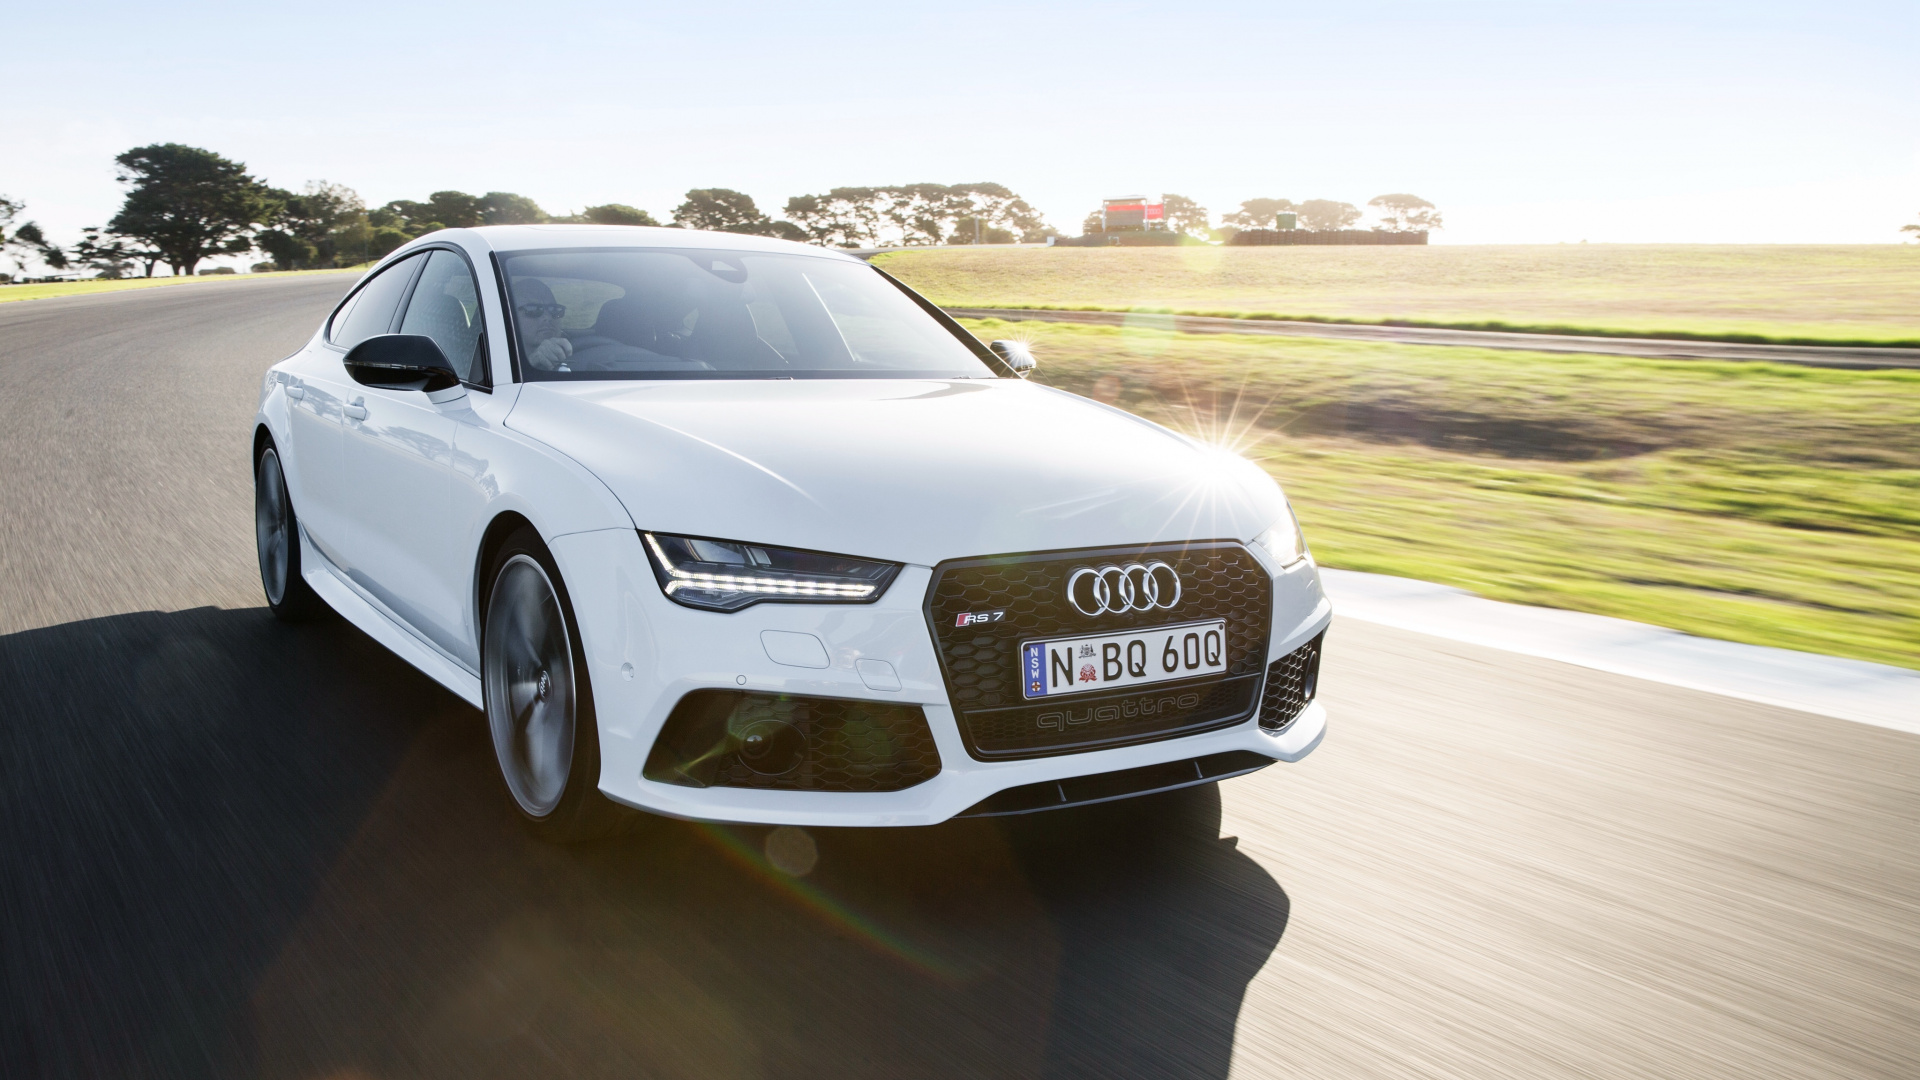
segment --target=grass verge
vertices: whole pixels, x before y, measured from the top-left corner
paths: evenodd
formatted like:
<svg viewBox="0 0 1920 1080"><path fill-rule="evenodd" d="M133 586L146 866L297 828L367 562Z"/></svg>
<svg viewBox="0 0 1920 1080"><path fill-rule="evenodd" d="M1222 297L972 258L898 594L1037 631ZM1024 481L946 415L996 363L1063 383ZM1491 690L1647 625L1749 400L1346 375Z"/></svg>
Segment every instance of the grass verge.
<svg viewBox="0 0 1920 1080"><path fill-rule="evenodd" d="M1920 668L1920 371L1855 372L1746 363L1680 362L1358 342L1218 335L989 320L968 322L981 337L1016 336L1031 341L1042 363L1037 378L1239 449L1268 468L1286 486L1320 561L1328 565L1443 582L1493 598L1618 616L1708 636Z"/></svg>
<svg viewBox="0 0 1920 1080"><path fill-rule="evenodd" d="M197 283L243 281L320 274L332 274L363 271L365 267L354 268L220 275L94 280L12 285L0 285L0 302L27 300Z"/></svg>
<svg viewBox="0 0 1920 1080"><path fill-rule="evenodd" d="M883 254L873 261L944 306L1135 311L1235 317L1793 344L1912 345L1920 340L1920 245L1807 246L1542 245L1503 247L1114 248L1110 249L958 248Z"/></svg>

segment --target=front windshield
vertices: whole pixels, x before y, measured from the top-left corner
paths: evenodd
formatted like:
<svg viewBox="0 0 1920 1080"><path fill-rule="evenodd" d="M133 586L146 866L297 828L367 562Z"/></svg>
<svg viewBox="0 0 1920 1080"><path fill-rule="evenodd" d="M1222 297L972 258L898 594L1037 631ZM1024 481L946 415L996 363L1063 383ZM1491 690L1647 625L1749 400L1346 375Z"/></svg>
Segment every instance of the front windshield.
<svg viewBox="0 0 1920 1080"><path fill-rule="evenodd" d="M816 256L688 249L625 249L522 253L503 257L524 379L531 381L633 379L794 378L990 378L995 374L971 348L877 271L863 264Z"/></svg>

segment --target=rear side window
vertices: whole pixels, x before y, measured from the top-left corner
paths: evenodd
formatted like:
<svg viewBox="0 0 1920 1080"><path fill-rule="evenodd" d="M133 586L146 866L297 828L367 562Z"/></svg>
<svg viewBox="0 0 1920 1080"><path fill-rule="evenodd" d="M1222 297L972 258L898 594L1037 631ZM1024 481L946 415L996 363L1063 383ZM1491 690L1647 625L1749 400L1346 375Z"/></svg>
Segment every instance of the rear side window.
<svg viewBox="0 0 1920 1080"><path fill-rule="evenodd" d="M433 251L411 297L399 333L429 336L437 343L463 381L481 385L488 384L484 331L476 281L465 260L453 252L442 249Z"/></svg>
<svg viewBox="0 0 1920 1080"><path fill-rule="evenodd" d="M359 289L333 318L328 339L337 347L349 349L370 337L388 333L408 283L421 262L417 255L389 266Z"/></svg>

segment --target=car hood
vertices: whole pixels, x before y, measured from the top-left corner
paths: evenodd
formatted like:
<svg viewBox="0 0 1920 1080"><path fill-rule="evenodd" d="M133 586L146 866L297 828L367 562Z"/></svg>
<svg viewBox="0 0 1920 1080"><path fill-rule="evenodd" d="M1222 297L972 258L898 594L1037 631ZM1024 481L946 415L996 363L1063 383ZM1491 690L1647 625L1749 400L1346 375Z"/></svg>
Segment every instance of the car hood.
<svg viewBox="0 0 1920 1080"><path fill-rule="evenodd" d="M1245 459L1085 398L1017 380L706 380L530 384L520 395L507 424L571 457L605 481L641 529L787 546L926 565L957 557L1083 547L1128 546L1192 539L1250 539L1282 516L1284 500L1275 482Z"/></svg>

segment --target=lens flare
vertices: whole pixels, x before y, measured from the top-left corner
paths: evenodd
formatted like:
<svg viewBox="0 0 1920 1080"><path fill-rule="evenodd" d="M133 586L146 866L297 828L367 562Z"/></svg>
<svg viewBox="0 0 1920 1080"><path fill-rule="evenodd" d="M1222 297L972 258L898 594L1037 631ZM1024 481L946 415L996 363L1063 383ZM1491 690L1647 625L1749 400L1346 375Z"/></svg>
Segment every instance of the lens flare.
<svg viewBox="0 0 1920 1080"><path fill-rule="evenodd" d="M1256 403L1250 399L1248 391L1251 375L1249 371L1242 374L1239 384L1229 394L1217 386L1195 387L1182 376L1175 399L1165 394L1155 393L1155 399L1166 412L1167 425L1197 441L1230 453L1243 456L1273 437L1277 433L1261 424L1281 392Z"/></svg>
<svg viewBox="0 0 1920 1080"><path fill-rule="evenodd" d="M911 941L835 897L820 886L777 866L768 856L765 844L756 844L747 839L742 828L714 823L697 823L698 832L731 861L825 921L845 931L875 951L914 966L924 972L951 981L961 981L978 973L973 966L942 956ZM783 837L780 848L791 844L790 838ZM812 857L817 862L817 848Z"/></svg>

